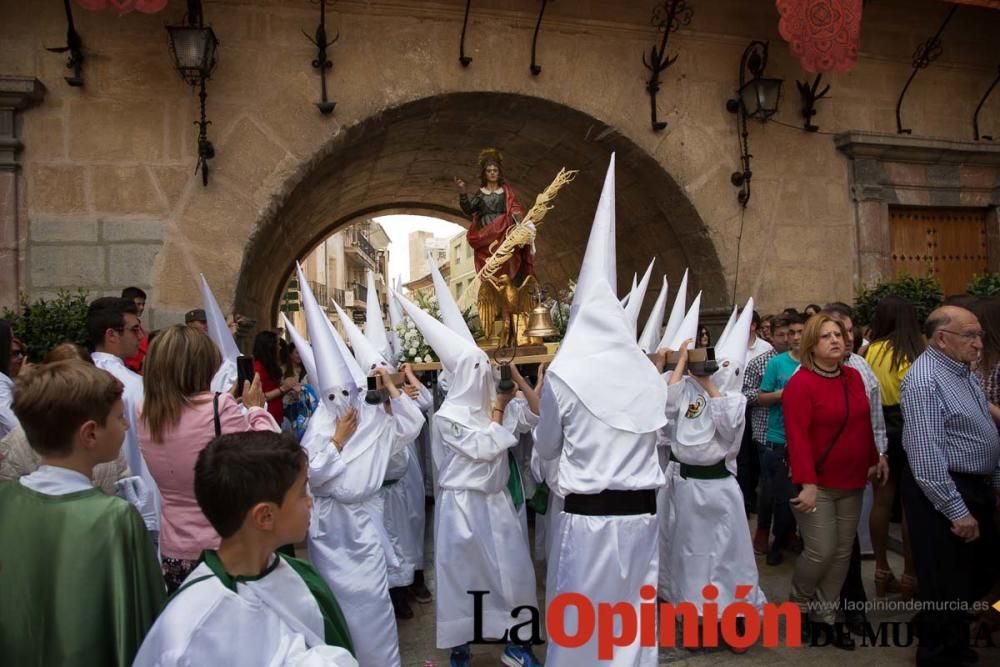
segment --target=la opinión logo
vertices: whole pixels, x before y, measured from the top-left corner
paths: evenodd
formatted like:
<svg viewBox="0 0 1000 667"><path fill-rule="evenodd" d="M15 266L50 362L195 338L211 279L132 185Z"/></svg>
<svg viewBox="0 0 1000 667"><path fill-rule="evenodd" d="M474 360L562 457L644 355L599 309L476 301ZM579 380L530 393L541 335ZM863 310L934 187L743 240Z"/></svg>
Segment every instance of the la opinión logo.
<svg viewBox="0 0 1000 667"><path fill-rule="evenodd" d="M764 604L760 610L745 600L754 588L748 585L737 586L735 590L737 601L727 605L721 611L715 601L719 594L718 587L708 584L702 590L704 601L700 609L692 602L669 603L657 601L655 588L649 585L641 587L639 608L628 602L594 602L582 594L567 592L553 597L546 615L546 628L550 641L567 648L580 648L597 638L597 658L612 661L616 647L633 645L637 638L642 647L677 647L677 626L682 628L680 645L686 648L711 648L719 646L720 640L734 649L747 649L762 639L765 647L801 647L801 616L799 607L792 602ZM523 612L529 612L529 619L515 625L499 639L489 640L482 637L482 601L489 591L467 591L474 599L474 643L488 644L510 642L541 644L539 614L537 607L520 606L511 611L512 619L518 620ZM571 608L577 613L575 627L567 629L566 614ZM784 641L779 637L783 619L784 623ZM530 637L523 637L522 630L530 630Z"/></svg>

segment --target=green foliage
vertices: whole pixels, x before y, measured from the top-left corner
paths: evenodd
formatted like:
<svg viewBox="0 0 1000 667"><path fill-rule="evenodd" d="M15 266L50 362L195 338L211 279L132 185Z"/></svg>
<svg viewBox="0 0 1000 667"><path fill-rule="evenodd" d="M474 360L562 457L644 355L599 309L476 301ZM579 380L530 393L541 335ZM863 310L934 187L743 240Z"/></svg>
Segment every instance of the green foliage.
<svg viewBox="0 0 1000 667"><path fill-rule="evenodd" d="M4 308L3 318L10 321L15 335L28 346L28 357L33 362L38 362L53 347L64 342L71 342L87 347L86 315L88 306L88 293L82 289L74 293L61 290L53 300L39 299L33 302L29 302L26 295L22 294L17 312Z"/></svg>
<svg viewBox="0 0 1000 667"><path fill-rule="evenodd" d="M995 296L1000 295L1000 273L992 273L988 272L981 275L974 275L966 290L969 295L978 296Z"/></svg>
<svg viewBox="0 0 1000 667"><path fill-rule="evenodd" d="M877 304L885 296L892 295L907 299L913 304L917 312L918 321L923 322L932 311L941 305L943 299L940 282L937 278L925 277L920 278L909 276L904 274L894 281L882 282L861 291L856 298L854 307L856 323L867 326L871 324Z"/></svg>

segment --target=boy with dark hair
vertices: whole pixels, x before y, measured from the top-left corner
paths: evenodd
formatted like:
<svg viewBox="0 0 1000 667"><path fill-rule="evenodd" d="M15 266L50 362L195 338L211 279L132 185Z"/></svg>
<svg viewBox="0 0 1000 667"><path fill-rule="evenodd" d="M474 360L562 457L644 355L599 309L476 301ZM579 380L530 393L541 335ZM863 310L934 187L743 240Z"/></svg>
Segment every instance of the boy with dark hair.
<svg viewBox="0 0 1000 667"><path fill-rule="evenodd" d="M42 457L40 467L31 474L0 485L0 538L4 560L0 575L0 655L9 665L130 665L141 642L165 601L165 589L156 556L141 518L126 501L109 496L92 486L93 466L116 460L126 431L121 383L108 373L82 361L70 360L47 364L18 381L13 408L33 449Z"/></svg>
<svg viewBox="0 0 1000 667"><path fill-rule="evenodd" d="M330 589L310 564L277 552L278 546L303 541L309 525L312 499L307 487L307 456L290 434L250 431L219 436L202 451L195 466L195 494L202 511L222 539L218 551L203 551L202 563L192 571L151 630L136 657L135 666L267 664L271 665L320 664L341 667L356 666L350 634L341 610Z"/></svg>
<svg viewBox="0 0 1000 667"><path fill-rule="evenodd" d="M137 409L144 399L143 378L125 366L124 360L136 354L140 341L144 336L135 302L117 297L103 297L95 300L89 305L85 321L92 350L91 358L96 366L111 373L124 387L122 396L128 428L123 447L124 456L133 475L140 479L130 495L130 499L142 515L154 543L158 543L160 504L159 492L141 453L136 427L137 423Z"/></svg>

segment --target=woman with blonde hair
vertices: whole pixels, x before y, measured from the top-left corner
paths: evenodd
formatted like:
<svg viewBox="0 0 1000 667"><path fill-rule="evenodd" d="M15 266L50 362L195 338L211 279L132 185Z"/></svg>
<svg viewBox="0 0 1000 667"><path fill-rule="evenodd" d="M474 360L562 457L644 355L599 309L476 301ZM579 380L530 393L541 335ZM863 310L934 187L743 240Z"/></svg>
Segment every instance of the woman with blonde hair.
<svg viewBox="0 0 1000 667"><path fill-rule="evenodd" d="M843 363L846 350L847 333L844 323L824 312L810 318L803 332L800 347L801 367L791 378L781 394L792 483L802 489L791 501L804 545L804 551L796 562L790 597L802 610L804 631L810 627L809 607L813 606L818 626L823 626L831 643L846 650L856 648L850 636L835 636L832 625L843 582L846 577L861 511L863 490L876 469L878 460L865 385L859 372Z"/></svg>
<svg viewBox="0 0 1000 667"><path fill-rule="evenodd" d="M210 384L222 360L214 342L204 333L187 326L177 325L164 329L150 344L144 363L144 403L139 407L137 428L142 454L162 496L160 544L162 567L169 592L176 590L190 571L196 566L203 550L219 548L220 538L198 507L194 492L194 466L199 454L210 441L218 435L252 430L281 430L264 407L265 403L259 376L244 385L243 404L250 409L245 416L232 394L211 394Z"/></svg>

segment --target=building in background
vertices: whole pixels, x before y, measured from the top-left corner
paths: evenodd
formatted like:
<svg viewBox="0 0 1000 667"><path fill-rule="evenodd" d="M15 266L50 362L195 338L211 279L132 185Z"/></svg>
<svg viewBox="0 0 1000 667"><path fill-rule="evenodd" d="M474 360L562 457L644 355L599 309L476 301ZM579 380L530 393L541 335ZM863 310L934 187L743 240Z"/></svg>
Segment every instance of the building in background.
<svg viewBox="0 0 1000 667"><path fill-rule="evenodd" d="M367 282L366 273L369 269L375 273L376 288L384 311L386 307L386 291L389 254L389 239L379 223L366 219L337 232L318 245L302 262L303 272L320 305L330 313L332 321L340 327L330 300L335 301L359 323L364 322L367 296ZM299 289L294 273L289 277L279 309L286 313L300 331L306 332L305 318L300 306Z"/></svg>
<svg viewBox="0 0 1000 667"><path fill-rule="evenodd" d="M474 251L466 238L465 230L448 239L448 264L450 268L450 276L448 280L450 289L457 302L461 304L468 301L467 295L464 294L475 278Z"/></svg>
<svg viewBox="0 0 1000 667"><path fill-rule="evenodd" d="M416 231L409 234L408 238L409 254L409 273L408 280L412 282L429 274L430 267L426 264L428 252L436 261L439 267L448 261L448 239L436 237L429 231Z"/></svg>

